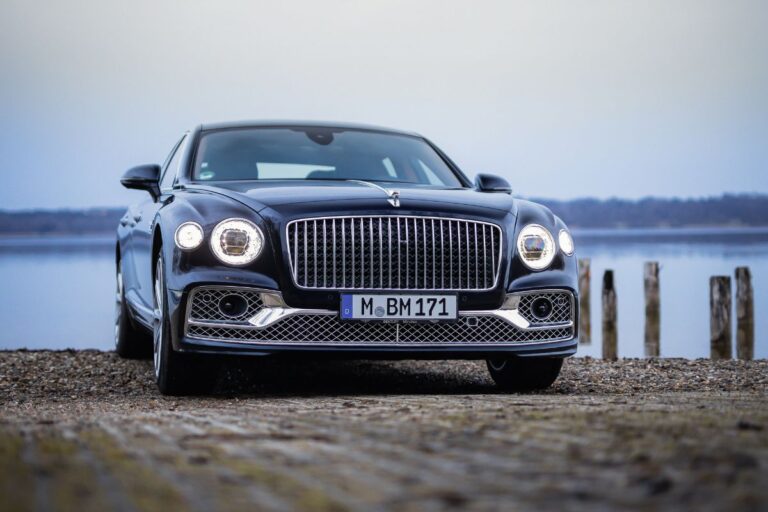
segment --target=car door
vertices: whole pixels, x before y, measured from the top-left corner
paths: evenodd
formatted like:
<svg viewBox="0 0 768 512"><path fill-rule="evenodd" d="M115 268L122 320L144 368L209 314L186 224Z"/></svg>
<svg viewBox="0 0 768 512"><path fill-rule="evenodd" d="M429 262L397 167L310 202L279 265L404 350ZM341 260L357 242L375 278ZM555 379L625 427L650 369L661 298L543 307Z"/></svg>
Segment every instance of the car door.
<svg viewBox="0 0 768 512"><path fill-rule="evenodd" d="M133 219L137 223L133 229L132 250L135 261L137 274L138 294L144 305L148 308L154 308L153 287L152 238L155 218L158 211L173 193L173 187L177 174L180 161L186 147L187 134L185 134L176 145L162 170L159 184L160 188L160 196L156 202L150 198L137 206Z"/></svg>
<svg viewBox="0 0 768 512"><path fill-rule="evenodd" d="M135 302L138 295L138 286L136 264L133 254L133 231L136 225L135 217L139 208L139 204L131 204L120 220L120 225L118 229L118 234L121 251L121 257L120 261L124 291L126 296L130 302Z"/></svg>

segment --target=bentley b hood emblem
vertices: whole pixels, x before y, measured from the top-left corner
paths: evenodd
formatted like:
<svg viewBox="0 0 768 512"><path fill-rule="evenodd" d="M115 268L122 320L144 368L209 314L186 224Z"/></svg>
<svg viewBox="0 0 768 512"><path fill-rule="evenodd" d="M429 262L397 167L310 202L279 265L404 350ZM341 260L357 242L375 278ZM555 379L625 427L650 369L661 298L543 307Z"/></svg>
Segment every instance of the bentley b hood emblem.
<svg viewBox="0 0 768 512"><path fill-rule="evenodd" d="M399 190L387 190L388 198L388 202L394 207L399 207L400 205L400 194Z"/></svg>
<svg viewBox="0 0 768 512"><path fill-rule="evenodd" d="M367 181L350 179L346 181L360 184L366 186L377 189L386 193L388 197L387 201L394 207L400 207L400 191L387 189L376 184Z"/></svg>

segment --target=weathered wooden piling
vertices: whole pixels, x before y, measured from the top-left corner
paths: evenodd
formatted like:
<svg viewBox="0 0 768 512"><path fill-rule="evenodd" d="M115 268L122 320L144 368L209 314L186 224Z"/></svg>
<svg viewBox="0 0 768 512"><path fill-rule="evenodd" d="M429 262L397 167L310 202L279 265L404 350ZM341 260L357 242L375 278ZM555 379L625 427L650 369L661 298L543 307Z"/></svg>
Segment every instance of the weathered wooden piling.
<svg viewBox="0 0 768 512"><path fill-rule="evenodd" d="M646 357L658 357L660 354L660 297L659 274L659 266L658 262L646 262L644 266L645 315L645 353Z"/></svg>
<svg viewBox="0 0 768 512"><path fill-rule="evenodd" d="M587 258L578 260L579 307L579 338L581 344L588 345L591 343L591 312L590 303L591 299L590 284L591 280L590 259Z"/></svg>
<svg viewBox="0 0 768 512"><path fill-rule="evenodd" d="M711 340L711 358L715 360L720 359L731 359L731 344L732 340L731 331L732 327L731 316L731 309L732 305L731 294L731 280L729 276L712 276L710 279L710 305L711 313L710 318Z"/></svg>
<svg viewBox="0 0 768 512"><path fill-rule="evenodd" d="M617 307L616 303L617 299L614 283L614 276L612 270L606 270L603 277L602 298L602 349L603 359L610 360L615 360L618 358L617 339Z"/></svg>
<svg viewBox="0 0 768 512"><path fill-rule="evenodd" d="M751 280L751 273L749 267L737 267L735 272L736 284L736 319L737 323L736 338L736 353L738 359L747 360L752 360L754 356L754 315L753 290Z"/></svg>

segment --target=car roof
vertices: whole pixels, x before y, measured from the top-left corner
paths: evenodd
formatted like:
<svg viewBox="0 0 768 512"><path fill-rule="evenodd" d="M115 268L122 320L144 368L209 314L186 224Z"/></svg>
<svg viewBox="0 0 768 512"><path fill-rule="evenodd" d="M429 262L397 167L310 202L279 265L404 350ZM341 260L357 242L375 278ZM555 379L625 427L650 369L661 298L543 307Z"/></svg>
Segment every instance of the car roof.
<svg viewBox="0 0 768 512"><path fill-rule="evenodd" d="M274 127L306 127L357 130L365 130L412 136L421 137L418 133L411 132L373 125L355 123L322 121L292 120L244 120L242 121L237 121L213 123L205 123L200 126L200 130L205 131L221 130L243 128Z"/></svg>

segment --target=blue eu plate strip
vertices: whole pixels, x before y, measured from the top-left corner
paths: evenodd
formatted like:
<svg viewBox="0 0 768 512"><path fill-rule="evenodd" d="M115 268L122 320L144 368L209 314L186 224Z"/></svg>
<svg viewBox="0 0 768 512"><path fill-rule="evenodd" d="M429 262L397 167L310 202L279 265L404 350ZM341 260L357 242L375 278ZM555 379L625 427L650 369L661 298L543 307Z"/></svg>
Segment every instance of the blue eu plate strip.
<svg viewBox="0 0 768 512"><path fill-rule="evenodd" d="M341 318L349 319L353 318L353 296L348 294L341 294Z"/></svg>

